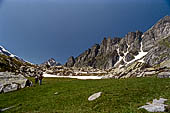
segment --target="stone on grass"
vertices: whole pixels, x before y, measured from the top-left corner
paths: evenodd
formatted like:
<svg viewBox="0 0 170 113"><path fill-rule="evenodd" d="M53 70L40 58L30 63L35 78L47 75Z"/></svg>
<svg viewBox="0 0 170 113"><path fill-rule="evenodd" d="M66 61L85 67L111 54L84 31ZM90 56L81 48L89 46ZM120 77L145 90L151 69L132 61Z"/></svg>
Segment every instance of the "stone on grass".
<svg viewBox="0 0 170 113"><path fill-rule="evenodd" d="M144 109L148 111L149 112L164 112L165 111L165 107L168 106L163 103L168 100L163 98L162 98L158 99L160 100L154 99L152 103L147 103L147 105L145 105L139 108L140 109Z"/></svg>
<svg viewBox="0 0 170 113"><path fill-rule="evenodd" d="M92 95L88 98L88 101L92 101L100 97L102 93L103 92L99 92L97 93L96 93Z"/></svg>
<svg viewBox="0 0 170 113"><path fill-rule="evenodd" d="M6 111L15 107L16 106L10 106L12 107L8 107L6 108L0 109L0 112L2 112Z"/></svg>
<svg viewBox="0 0 170 113"><path fill-rule="evenodd" d="M58 93L59 92L55 92L54 95L57 95Z"/></svg>

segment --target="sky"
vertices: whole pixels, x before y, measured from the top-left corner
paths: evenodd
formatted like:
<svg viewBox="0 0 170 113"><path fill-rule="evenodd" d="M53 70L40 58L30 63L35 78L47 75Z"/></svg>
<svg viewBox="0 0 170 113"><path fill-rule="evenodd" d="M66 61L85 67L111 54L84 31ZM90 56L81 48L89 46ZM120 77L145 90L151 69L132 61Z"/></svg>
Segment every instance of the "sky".
<svg viewBox="0 0 170 113"><path fill-rule="evenodd" d="M96 43L100 44L104 37L123 37L129 32L134 32L137 30L144 32L148 29L160 19L165 16L170 14L170 0L0 0L0 44L11 52L24 59L33 63L38 64L42 63L50 58L53 58L60 63L64 64L69 57L72 56L76 57L77 56L92 46Z"/></svg>

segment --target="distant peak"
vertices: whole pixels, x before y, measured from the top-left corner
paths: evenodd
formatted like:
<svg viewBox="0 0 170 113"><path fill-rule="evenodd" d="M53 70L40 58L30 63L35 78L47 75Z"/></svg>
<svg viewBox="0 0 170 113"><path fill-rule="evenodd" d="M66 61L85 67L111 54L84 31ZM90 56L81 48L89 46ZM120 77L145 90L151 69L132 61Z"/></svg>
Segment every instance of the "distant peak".
<svg viewBox="0 0 170 113"><path fill-rule="evenodd" d="M55 62L57 61L53 58L50 58L49 60L41 64L42 65L57 66L58 66L62 65L58 62Z"/></svg>

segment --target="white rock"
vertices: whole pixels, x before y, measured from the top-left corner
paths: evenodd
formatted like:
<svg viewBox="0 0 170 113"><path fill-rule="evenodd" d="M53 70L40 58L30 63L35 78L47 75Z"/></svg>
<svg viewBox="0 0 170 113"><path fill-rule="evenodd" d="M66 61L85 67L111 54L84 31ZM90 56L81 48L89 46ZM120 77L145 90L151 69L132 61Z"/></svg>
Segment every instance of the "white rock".
<svg viewBox="0 0 170 113"><path fill-rule="evenodd" d="M54 95L57 95L58 93L59 92L55 92Z"/></svg>
<svg viewBox="0 0 170 113"><path fill-rule="evenodd" d="M88 101L92 101L100 97L102 93L103 92L99 92L97 93L96 93L92 95L88 98Z"/></svg>
<svg viewBox="0 0 170 113"><path fill-rule="evenodd" d="M168 100L163 98L158 99L160 100L154 99L152 103L146 103L149 105L145 105L139 108L139 109L143 109L142 108L148 111L149 112L164 112L165 110L165 106L168 106L163 103Z"/></svg>
<svg viewBox="0 0 170 113"><path fill-rule="evenodd" d="M3 88L3 92L5 93L17 90L18 88L18 84L13 83L15 84L12 83L8 85Z"/></svg>

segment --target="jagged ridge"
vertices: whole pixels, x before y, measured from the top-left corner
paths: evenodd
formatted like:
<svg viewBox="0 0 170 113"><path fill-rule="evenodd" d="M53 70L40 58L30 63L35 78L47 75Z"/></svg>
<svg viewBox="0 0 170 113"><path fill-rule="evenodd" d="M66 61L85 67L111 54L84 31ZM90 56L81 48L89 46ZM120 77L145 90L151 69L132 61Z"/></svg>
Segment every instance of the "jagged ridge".
<svg viewBox="0 0 170 113"><path fill-rule="evenodd" d="M170 16L166 16L156 23L154 26L144 33L143 33L139 31L133 32L129 32L125 37L119 38L115 38L111 39L110 36L108 39L104 38L104 39L100 45L96 44L89 49L84 52L77 57L76 58L72 57L69 58L65 65L65 66L70 67L85 67L90 66L90 67L106 69L116 67L121 67L126 66L132 63L137 60L141 62L145 63L151 66L158 64L166 60L170 60L170 46L169 48L170 42Z"/></svg>

